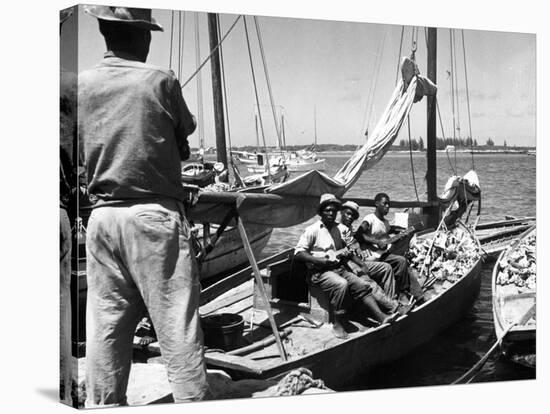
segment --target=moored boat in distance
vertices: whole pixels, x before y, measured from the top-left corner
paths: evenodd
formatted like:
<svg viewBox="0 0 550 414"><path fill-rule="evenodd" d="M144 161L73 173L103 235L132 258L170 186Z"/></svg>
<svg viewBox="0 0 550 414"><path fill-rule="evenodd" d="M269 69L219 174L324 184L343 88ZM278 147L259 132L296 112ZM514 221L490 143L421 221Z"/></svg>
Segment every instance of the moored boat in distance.
<svg viewBox="0 0 550 414"><path fill-rule="evenodd" d="M536 367L536 316L534 312L536 303L536 227L532 225L519 239L516 243L501 253L497 262L494 267L492 276L493 319L497 338L503 337L500 348L503 355L510 360L528 367ZM522 325L517 324L518 320L523 319L523 315L532 313Z"/></svg>

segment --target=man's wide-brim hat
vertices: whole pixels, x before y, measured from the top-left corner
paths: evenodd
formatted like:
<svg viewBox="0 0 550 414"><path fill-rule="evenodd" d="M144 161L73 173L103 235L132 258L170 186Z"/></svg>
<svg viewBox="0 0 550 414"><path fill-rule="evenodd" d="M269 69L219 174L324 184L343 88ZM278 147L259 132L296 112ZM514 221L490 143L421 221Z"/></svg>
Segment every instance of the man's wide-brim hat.
<svg viewBox="0 0 550 414"><path fill-rule="evenodd" d="M155 31L163 31L163 27L157 23L155 19L153 18L151 9L120 7L108 6L88 5L84 7L84 12L98 19L108 21L124 23L141 29Z"/></svg>
<svg viewBox="0 0 550 414"><path fill-rule="evenodd" d="M346 202L342 204L341 209L347 208L351 210L354 214L354 220L356 220L359 216L360 215L359 210L359 205L356 203L352 201L346 201Z"/></svg>
<svg viewBox="0 0 550 414"><path fill-rule="evenodd" d="M320 199L320 203L318 209L319 214L327 205L332 204L336 205L339 210L342 204L340 200L335 196L332 194L323 194Z"/></svg>

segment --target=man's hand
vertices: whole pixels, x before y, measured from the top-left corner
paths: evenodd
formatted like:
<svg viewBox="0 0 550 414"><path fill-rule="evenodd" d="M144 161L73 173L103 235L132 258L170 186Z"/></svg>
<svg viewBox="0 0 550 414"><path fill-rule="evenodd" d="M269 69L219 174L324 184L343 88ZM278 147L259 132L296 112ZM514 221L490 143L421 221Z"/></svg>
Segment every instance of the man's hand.
<svg viewBox="0 0 550 414"><path fill-rule="evenodd" d="M187 160L190 156L190 148L186 139L184 142L180 142L178 146L178 148L181 160L183 161Z"/></svg>
<svg viewBox="0 0 550 414"><path fill-rule="evenodd" d="M376 241L378 242L376 243L379 248L379 249L384 250L386 249L388 245L385 241L381 240L378 240L380 241Z"/></svg>

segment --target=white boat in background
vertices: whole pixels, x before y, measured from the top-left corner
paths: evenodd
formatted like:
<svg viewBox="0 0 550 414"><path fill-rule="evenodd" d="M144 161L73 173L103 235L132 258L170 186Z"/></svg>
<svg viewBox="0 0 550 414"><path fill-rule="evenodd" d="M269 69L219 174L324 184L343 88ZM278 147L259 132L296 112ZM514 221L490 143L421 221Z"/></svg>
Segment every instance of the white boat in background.
<svg viewBox="0 0 550 414"><path fill-rule="evenodd" d="M237 164L254 165L258 165L258 154L246 151L237 151L231 150L231 154L234 160Z"/></svg>
<svg viewBox="0 0 550 414"><path fill-rule="evenodd" d="M326 167L325 163L325 159L317 159L315 154L314 158L304 158L300 157L292 158L287 162L287 167L290 172L300 172L313 170L324 171Z"/></svg>

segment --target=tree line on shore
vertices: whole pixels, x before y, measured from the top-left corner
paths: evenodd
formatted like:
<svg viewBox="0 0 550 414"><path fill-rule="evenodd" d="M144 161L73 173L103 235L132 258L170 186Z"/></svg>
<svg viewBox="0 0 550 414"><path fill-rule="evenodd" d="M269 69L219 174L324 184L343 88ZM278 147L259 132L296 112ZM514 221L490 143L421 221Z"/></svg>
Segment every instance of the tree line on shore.
<svg viewBox="0 0 550 414"><path fill-rule="evenodd" d="M524 150L533 149L533 147L525 146L508 146L505 140L502 145L496 145L492 139L488 138L484 144L480 145L477 140L469 137L465 138L442 138L438 137L436 140L436 150L444 150L449 146L454 146L455 149L466 149L474 148L480 150ZM414 138L410 140L410 145L408 139L401 139L398 143L391 146L390 151L397 151L422 151L426 151L426 144L423 138L419 136L418 140ZM314 151L321 152L352 151L358 150L359 145L354 144L317 144ZM287 145L285 148L286 151L295 151L307 149L312 149L312 144L307 145ZM259 149L253 145L244 145L246 146L232 147L232 150L253 152ZM262 152L264 148L260 148L259 151Z"/></svg>

